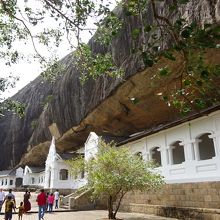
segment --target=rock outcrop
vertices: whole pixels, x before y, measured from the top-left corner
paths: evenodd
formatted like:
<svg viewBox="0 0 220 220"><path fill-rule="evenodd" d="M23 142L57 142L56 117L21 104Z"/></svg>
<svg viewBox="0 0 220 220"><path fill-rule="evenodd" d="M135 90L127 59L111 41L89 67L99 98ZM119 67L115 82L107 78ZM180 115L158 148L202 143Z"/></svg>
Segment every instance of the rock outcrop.
<svg viewBox="0 0 220 220"><path fill-rule="evenodd" d="M52 135L56 136L58 150L63 151L74 150L80 147L85 141L90 131L101 133L105 132L125 137L132 133L136 132L169 122L180 117L179 113L174 109L167 106L156 94L175 85L175 76L178 75L178 67L181 63L181 59L177 58L176 62L169 61L161 59L157 64L150 68L144 69L141 60L131 52L133 47L138 47L139 42L138 39L134 41L131 36L133 28L137 26L139 21L138 18L130 17L126 17L122 11L118 10L119 16L124 17L125 23L123 30L113 41L111 48L105 48L97 43L93 38L89 43L95 53L111 50L115 61L126 70L124 79L111 78L106 76L102 76L96 80L90 79L82 86L79 79L80 73L73 64L73 57L71 54L60 60L66 67L65 72L53 83L48 82L39 77L32 82L16 94L13 99L22 102L27 106L25 118L20 119L15 115L11 113L7 113L4 117L0 119L0 148L2 153L0 155L0 169L12 167L20 163L22 165L26 164L37 165L44 163L50 140ZM190 20L198 19L202 22L206 21L219 22L219 9L220 1L212 1L204 0L202 1L191 1L183 11ZM170 65L173 72L172 76L165 78L167 79L153 80L154 76L159 68L163 66L165 62ZM220 55L219 50L212 49L207 53L211 62L220 63ZM149 21L153 21L151 9L149 7L147 15ZM135 105L131 102L131 98L136 98L140 101Z"/></svg>

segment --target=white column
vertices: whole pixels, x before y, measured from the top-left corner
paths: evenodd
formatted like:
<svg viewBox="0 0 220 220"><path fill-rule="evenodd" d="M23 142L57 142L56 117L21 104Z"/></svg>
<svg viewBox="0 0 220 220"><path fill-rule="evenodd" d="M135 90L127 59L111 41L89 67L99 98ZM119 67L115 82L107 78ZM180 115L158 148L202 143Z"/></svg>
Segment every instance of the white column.
<svg viewBox="0 0 220 220"><path fill-rule="evenodd" d="M45 175L44 188L49 188L50 187L49 184L50 174L50 170L46 165L47 169L45 171Z"/></svg>
<svg viewBox="0 0 220 220"><path fill-rule="evenodd" d="M162 167L164 167L168 165L169 164L169 160L167 156L167 149L166 148L162 148L160 147L159 149L161 157L161 163Z"/></svg>
<svg viewBox="0 0 220 220"><path fill-rule="evenodd" d="M167 149L168 153L169 163L171 166L173 163L173 155L172 150L176 147L172 146L168 146Z"/></svg>
<svg viewBox="0 0 220 220"><path fill-rule="evenodd" d="M194 139L192 140L193 146L193 147L195 154L195 160L198 161L200 160L199 149L199 144L198 146L199 142L202 142L198 139Z"/></svg>
<svg viewBox="0 0 220 220"><path fill-rule="evenodd" d="M144 161L149 161L149 152L147 146L147 140L145 140L145 144L143 150L143 157Z"/></svg>
<svg viewBox="0 0 220 220"><path fill-rule="evenodd" d="M57 170L54 166L51 170L51 183L50 188L57 188L58 177L57 176Z"/></svg>
<svg viewBox="0 0 220 220"><path fill-rule="evenodd" d="M196 141L193 140L187 140L180 143L180 145L184 147L185 162L186 161L190 161L195 160L195 152L193 147L193 143Z"/></svg>

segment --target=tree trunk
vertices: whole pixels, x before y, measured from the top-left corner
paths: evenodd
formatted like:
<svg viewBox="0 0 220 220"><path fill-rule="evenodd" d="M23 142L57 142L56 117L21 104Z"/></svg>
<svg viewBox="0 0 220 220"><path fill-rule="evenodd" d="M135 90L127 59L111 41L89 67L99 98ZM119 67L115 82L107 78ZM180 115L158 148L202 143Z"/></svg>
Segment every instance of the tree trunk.
<svg viewBox="0 0 220 220"><path fill-rule="evenodd" d="M113 211L113 201L112 196L109 196L108 203L108 218L111 219L115 219L115 217Z"/></svg>
<svg viewBox="0 0 220 220"><path fill-rule="evenodd" d="M121 202L122 198L124 197L125 193L122 192L122 193L116 206L116 207L115 211L113 215L113 219L116 219L116 215L119 209Z"/></svg>

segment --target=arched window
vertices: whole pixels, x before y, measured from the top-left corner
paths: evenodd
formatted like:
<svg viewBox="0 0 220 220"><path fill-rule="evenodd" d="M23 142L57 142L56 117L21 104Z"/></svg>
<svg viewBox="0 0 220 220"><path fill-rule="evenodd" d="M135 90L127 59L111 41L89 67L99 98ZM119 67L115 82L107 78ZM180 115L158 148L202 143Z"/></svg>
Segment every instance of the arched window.
<svg viewBox="0 0 220 220"><path fill-rule="evenodd" d="M159 150L159 147L155 147L150 150L151 159L155 162L157 166L161 166L161 154Z"/></svg>
<svg viewBox="0 0 220 220"><path fill-rule="evenodd" d="M205 160L213 158L215 155L215 151L213 139L209 138L210 133L206 133L199 136L198 141L199 139L198 143L199 159L201 160Z"/></svg>
<svg viewBox="0 0 220 220"><path fill-rule="evenodd" d="M61 169L59 175L60 173L60 180L67 180L68 178L68 170L64 169Z"/></svg>
<svg viewBox="0 0 220 220"><path fill-rule="evenodd" d="M184 147L180 145L181 142L179 141L174 142L173 144L171 144L170 148L171 146L172 157L171 164L180 164L185 161L184 148Z"/></svg>

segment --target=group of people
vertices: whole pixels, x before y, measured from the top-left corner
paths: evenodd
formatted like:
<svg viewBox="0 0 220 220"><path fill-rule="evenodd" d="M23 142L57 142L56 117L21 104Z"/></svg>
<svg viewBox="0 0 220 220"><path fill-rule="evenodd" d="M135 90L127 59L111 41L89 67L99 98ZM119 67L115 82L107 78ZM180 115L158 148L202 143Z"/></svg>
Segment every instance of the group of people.
<svg viewBox="0 0 220 220"><path fill-rule="evenodd" d="M31 210L31 204L29 200L31 196L30 192L26 189L22 203L21 201L20 204L16 209L16 202L14 194L13 194L11 189L9 189L8 194L5 194L1 188L0 190L0 212L1 214L3 204L5 203L5 220L11 220L12 218L12 212L18 209L18 219L21 220L24 213L26 213ZM46 211L52 212L55 201L55 209L58 209L59 195L59 191L57 190L53 193L45 193L44 189L42 189L40 193L38 195L36 200L38 204L39 210L38 212L39 220L44 219L44 215Z"/></svg>
<svg viewBox="0 0 220 220"><path fill-rule="evenodd" d="M14 194L13 194L11 189L10 188L8 194L5 195L5 194L1 188L0 190L0 212L1 212L3 204L5 203L5 220L11 220L12 218L12 211L16 209L16 202ZM19 207L17 207L18 211L18 219L21 220L24 212L26 208L24 205L24 202L21 202ZM28 193L27 191L26 193ZM29 197L30 199L30 196Z"/></svg>
<svg viewBox="0 0 220 220"><path fill-rule="evenodd" d="M52 212L54 204L55 201L55 209L58 209L59 195L59 191L57 190L53 193L45 193L44 189L41 189L40 194L38 194L37 199L37 201L39 209L38 213L39 219L39 220L44 219L44 215L46 211L51 212Z"/></svg>

